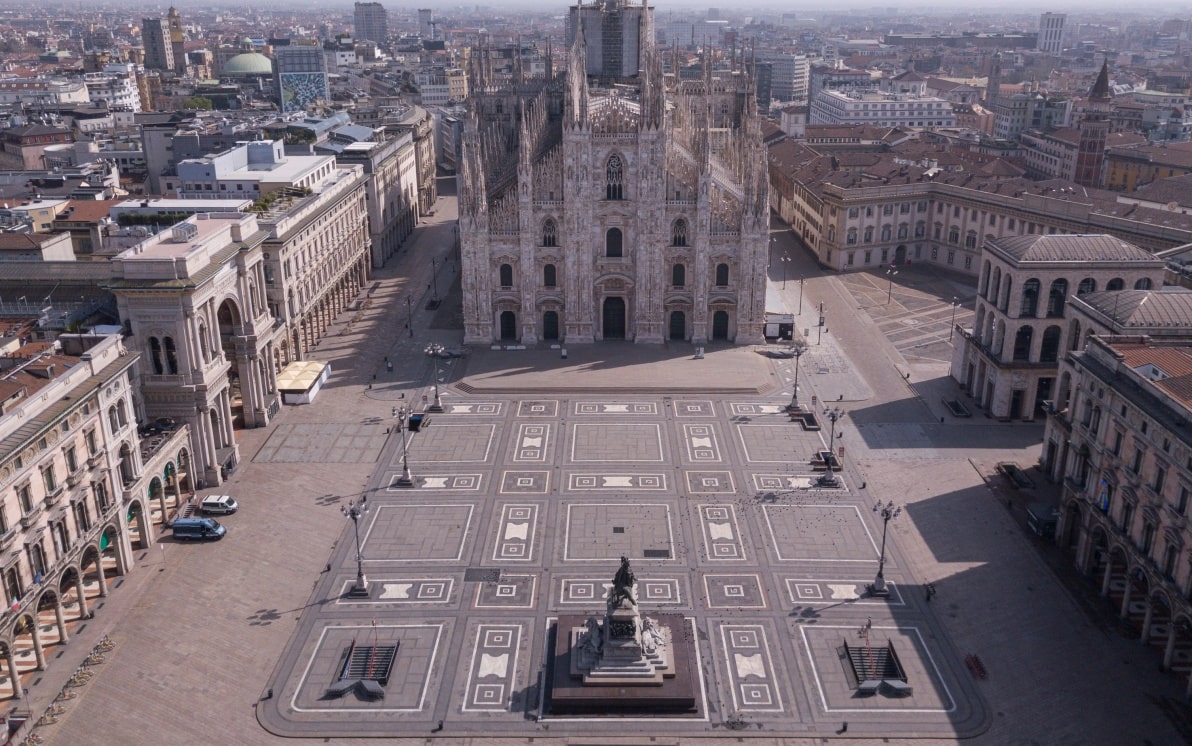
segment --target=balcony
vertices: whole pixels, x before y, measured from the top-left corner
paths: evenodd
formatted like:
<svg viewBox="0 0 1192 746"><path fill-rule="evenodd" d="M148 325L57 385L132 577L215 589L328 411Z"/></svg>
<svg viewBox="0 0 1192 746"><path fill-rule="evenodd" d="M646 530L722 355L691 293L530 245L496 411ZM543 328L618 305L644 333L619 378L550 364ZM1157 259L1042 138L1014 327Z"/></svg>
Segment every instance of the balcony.
<svg viewBox="0 0 1192 746"><path fill-rule="evenodd" d="M1166 518L1165 522L1173 527L1180 529L1184 528L1187 522L1186 516L1181 512L1177 506L1170 503L1165 503Z"/></svg>
<svg viewBox="0 0 1192 746"><path fill-rule="evenodd" d="M103 461L104 453L100 451L98 451L90 455L87 460L87 466L90 468L96 468Z"/></svg>
<svg viewBox="0 0 1192 746"><path fill-rule="evenodd" d="M83 469L79 468L68 474L66 478L66 482L67 486L72 488L77 486L82 480L85 473Z"/></svg>
<svg viewBox="0 0 1192 746"><path fill-rule="evenodd" d="M9 547L13 544L15 539L20 534L16 526L12 526L2 534L0 534L0 551L7 551Z"/></svg>
<svg viewBox="0 0 1192 746"><path fill-rule="evenodd" d="M23 515L20 522L22 527L27 529L36 523L44 508L42 504L38 504L30 509L29 511Z"/></svg>
<svg viewBox="0 0 1192 746"><path fill-rule="evenodd" d="M65 491L65 484L61 484L46 494L44 501L47 508L57 503L60 498Z"/></svg>

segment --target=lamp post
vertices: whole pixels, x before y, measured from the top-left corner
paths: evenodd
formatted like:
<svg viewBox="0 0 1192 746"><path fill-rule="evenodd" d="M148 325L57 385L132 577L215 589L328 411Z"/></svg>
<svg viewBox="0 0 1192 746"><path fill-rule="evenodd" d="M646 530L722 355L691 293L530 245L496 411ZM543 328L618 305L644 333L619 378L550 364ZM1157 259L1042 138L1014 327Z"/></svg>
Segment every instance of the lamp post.
<svg viewBox="0 0 1192 746"><path fill-rule="evenodd" d="M817 481L820 486L832 487L837 486L837 480L835 474L835 469L833 465L836 461L834 442L836 437L836 423L845 416L846 412L839 407L825 408L824 415L830 422L830 442L825 462L826 468L825 472Z"/></svg>
<svg viewBox="0 0 1192 746"><path fill-rule="evenodd" d="M798 315L802 316L803 302L804 277L800 277L799 282L800 282L799 295L799 304Z"/></svg>
<svg viewBox="0 0 1192 746"><path fill-rule="evenodd" d="M406 406L393 407L393 415L398 421L398 427L402 435L402 474L396 482L397 486L406 487L414 487L414 481L410 472L408 461L408 448L406 432L409 412Z"/></svg>
<svg viewBox="0 0 1192 746"><path fill-rule="evenodd" d="M434 371L434 397L433 402L427 409L427 411L434 412L443 412L439 391L439 365L440 357L444 349L442 345L435 343L429 343L425 349L425 353L434 359L435 370Z"/></svg>
<svg viewBox="0 0 1192 746"><path fill-rule="evenodd" d="M959 306L960 305L955 296L953 296L952 303L952 310L949 335L949 342L952 339L954 331L956 314Z"/></svg>
<svg viewBox="0 0 1192 746"><path fill-rule="evenodd" d="M787 408L790 411L800 411L801 407L798 401L799 360L803 354L807 352L807 347L801 345L793 347L791 351L795 360L795 371L794 384L791 401Z"/></svg>
<svg viewBox="0 0 1192 746"><path fill-rule="evenodd" d="M884 577L885 548L888 523L891 519L900 516L902 507L895 507L892 500L883 505L880 500L875 505L872 510L883 519L883 527L881 547L879 555L879 568L875 580L868 588L870 596L885 597L890 595Z"/></svg>
<svg viewBox="0 0 1192 746"><path fill-rule="evenodd" d="M788 266L791 261L791 256L782 256L780 260L783 270L783 283L782 287L785 291L787 279L787 272Z"/></svg>
<svg viewBox="0 0 1192 746"><path fill-rule="evenodd" d="M432 283L431 287L432 291L432 295L431 302L433 306L437 308L440 303L437 293L437 260L432 257Z"/></svg>
<svg viewBox="0 0 1192 746"><path fill-rule="evenodd" d="M888 291L886 304L890 304L892 297L892 288L893 276L897 275L898 271L892 266L885 271L888 277Z"/></svg>
<svg viewBox="0 0 1192 746"><path fill-rule="evenodd" d="M357 571L357 577L354 585L348 592L348 597L369 597L368 583L363 571L362 556L359 529L359 522L362 516L369 512L369 507L366 503L366 496L361 496L358 500L351 502L345 507L341 507L341 513L353 522L355 536Z"/></svg>
<svg viewBox="0 0 1192 746"><path fill-rule="evenodd" d="M409 336L413 338L412 317L412 298L409 296L407 296L407 311L408 315L407 328L409 332Z"/></svg>

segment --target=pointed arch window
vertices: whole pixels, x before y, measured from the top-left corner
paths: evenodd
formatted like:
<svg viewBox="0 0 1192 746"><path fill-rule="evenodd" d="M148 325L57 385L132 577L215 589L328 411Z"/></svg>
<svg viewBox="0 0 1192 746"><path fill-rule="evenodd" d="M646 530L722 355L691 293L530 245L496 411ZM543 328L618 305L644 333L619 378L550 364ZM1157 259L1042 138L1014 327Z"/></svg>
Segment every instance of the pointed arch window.
<svg viewBox="0 0 1192 746"><path fill-rule="evenodd" d="M556 225L553 219L548 218L543 222L542 233L542 246L547 247L558 247L557 238Z"/></svg>
<svg viewBox="0 0 1192 746"><path fill-rule="evenodd" d="M672 266L672 286L678 288L685 287L685 265L677 263Z"/></svg>
<svg viewBox="0 0 1192 746"><path fill-rule="evenodd" d="M606 166L606 200L620 200L624 199L624 193L623 189L624 183L623 165L621 159L618 155L613 155L609 157Z"/></svg>
<svg viewBox="0 0 1192 746"><path fill-rule="evenodd" d="M687 246L687 222L682 217L674 221L672 232L672 245L677 246Z"/></svg>
<svg viewBox="0 0 1192 746"><path fill-rule="evenodd" d="M511 265L506 263L499 266L499 285L503 287L511 287L513 284L513 269Z"/></svg>
<svg viewBox="0 0 1192 746"><path fill-rule="evenodd" d="M545 264L543 270L543 285L546 287L555 287L557 278L556 273L556 268L554 264Z"/></svg>

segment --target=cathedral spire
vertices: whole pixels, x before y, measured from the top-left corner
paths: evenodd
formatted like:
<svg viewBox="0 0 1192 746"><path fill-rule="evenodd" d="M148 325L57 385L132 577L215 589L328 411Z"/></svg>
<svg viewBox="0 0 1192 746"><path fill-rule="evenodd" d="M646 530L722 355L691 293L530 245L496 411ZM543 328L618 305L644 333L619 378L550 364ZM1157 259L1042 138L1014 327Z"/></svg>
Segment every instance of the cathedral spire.
<svg viewBox="0 0 1192 746"><path fill-rule="evenodd" d="M1090 101L1094 100L1099 101L1107 101L1111 98L1109 86L1108 71L1108 58L1106 57L1098 76L1089 94Z"/></svg>
<svg viewBox="0 0 1192 746"><path fill-rule="evenodd" d="M582 22L576 25L576 35L568 54L567 89L567 123L573 128L580 128L586 124L588 116L588 90L586 72L587 47Z"/></svg>

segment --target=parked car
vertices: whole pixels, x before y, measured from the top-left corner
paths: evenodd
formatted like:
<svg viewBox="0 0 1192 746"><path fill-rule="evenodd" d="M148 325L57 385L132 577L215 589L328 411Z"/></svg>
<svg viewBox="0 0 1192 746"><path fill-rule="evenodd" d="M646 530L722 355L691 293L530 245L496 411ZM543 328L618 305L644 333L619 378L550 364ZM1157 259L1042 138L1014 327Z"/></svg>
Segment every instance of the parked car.
<svg viewBox="0 0 1192 746"><path fill-rule="evenodd" d="M172 527L174 538L181 540L216 540L222 538L226 533L227 529L212 518L179 518L173 522Z"/></svg>
<svg viewBox="0 0 1192 746"><path fill-rule="evenodd" d="M200 512L210 515L225 515L235 513L238 509L238 504L233 498L227 495L209 495L200 500Z"/></svg>

